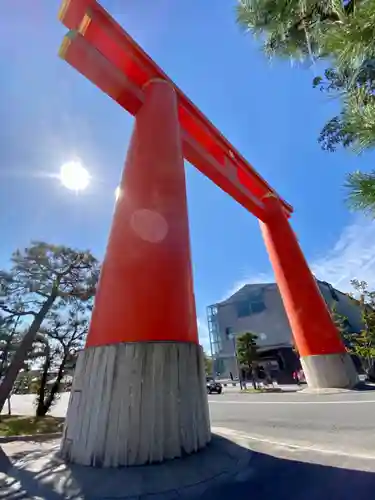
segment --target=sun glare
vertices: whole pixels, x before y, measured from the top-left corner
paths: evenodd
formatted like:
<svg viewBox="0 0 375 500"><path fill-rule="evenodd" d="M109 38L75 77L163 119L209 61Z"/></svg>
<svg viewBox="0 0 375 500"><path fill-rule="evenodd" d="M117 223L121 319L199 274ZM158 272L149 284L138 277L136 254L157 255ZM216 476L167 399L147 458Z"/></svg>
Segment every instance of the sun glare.
<svg viewBox="0 0 375 500"><path fill-rule="evenodd" d="M121 194L121 188L118 186L115 190L115 194L114 192L115 197L115 201L117 202Z"/></svg>
<svg viewBox="0 0 375 500"><path fill-rule="evenodd" d="M76 161L66 162L61 168L60 171L60 180L63 185L67 188L74 191L81 191L87 188L90 181L90 176L88 171L84 168L80 162Z"/></svg>

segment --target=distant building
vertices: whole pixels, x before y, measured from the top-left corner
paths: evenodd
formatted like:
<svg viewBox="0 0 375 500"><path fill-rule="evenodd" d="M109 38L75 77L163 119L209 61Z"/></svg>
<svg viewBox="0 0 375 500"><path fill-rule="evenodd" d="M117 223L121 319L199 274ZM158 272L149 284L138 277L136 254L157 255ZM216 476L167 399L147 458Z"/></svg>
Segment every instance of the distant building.
<svg viewBox="0 0 375 500"><path fill-rule="evenodd" d="M267 284L248 284L243 287L225 301L207 307L208 325L213 362L213 371L221 377L229 378L231 372L234 377L238 377L238 370L235 355L235 337L249 331L258 335L257 343L262 364L272 371L280 383L286 383L291 381L293 371L299 367L299 361L293 349L293 340L291 331L278 288L274 282ZM329 308L346 317L346 327L349 332L358 332L362 329L361 312L358 303L352 300L348 295L333 288L329 283L317 280L319 288Z"/></svg>

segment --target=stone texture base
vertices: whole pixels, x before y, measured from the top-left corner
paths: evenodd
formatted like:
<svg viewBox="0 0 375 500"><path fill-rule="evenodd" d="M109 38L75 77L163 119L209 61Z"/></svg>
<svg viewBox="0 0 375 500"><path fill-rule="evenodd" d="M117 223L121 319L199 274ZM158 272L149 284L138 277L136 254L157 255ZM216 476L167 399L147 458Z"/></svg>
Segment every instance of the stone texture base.
<svg viewBox="0 0 375 500"><path fill-rule="evenodd" d="M194 452L205 446L211 438L202 347L193 343L151 342L147 343L126 343L88 348L81 352L77 362L61 447L62 458L83 465L111 467L147 464L177 457Z"/></svg>
<svg viewBox="0 0 375 500"><path fill-rule="evenodd" d="M344 388L351 389L358 383L359 379L353 362L348 353L339 353L341 354L319 355L301 357L300 359L309 389L334 388Z"/></svg>

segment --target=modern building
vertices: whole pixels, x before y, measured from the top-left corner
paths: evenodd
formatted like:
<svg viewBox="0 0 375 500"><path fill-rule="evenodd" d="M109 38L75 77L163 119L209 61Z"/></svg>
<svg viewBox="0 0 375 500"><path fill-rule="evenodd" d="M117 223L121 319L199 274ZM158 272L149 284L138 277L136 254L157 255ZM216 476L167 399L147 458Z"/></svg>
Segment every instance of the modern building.
<svg viewBox="0 0 375 500"><path fill-rule="evenodd" d="M292 372L299 367L299 361L293 349L294 345L292 334L277 285L273 283L268 284L249 284L244 286L226 300L209 306L207 310L209 335L215 375L226 378L232 376L238 377L238 368L235 355L236 337L246 332L251 332L257 335L257 343L261 363L273 372L279 383L286 383L292 380ZM333 288L329 283L317 280L318 286L329 308L345 318L345 326L348 332L358 332L362 329L361 312L358 303L345 294Z"/></svg>

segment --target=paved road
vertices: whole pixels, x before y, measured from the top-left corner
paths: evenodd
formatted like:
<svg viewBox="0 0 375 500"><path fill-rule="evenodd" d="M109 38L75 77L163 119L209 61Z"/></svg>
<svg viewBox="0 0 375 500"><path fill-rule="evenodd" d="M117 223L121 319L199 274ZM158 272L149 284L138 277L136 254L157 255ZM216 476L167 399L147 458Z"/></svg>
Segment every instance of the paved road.
<svg viewBox="0 0 375 500"><path fill-rule="evenodd" d="M353 453L365 456L375 456L375 391L363 392L349 392L337 394L314 395L297 393L252 394L240 394L237 388L229 388L221 395L208 395L212 426L244 432L251 438L286 444L292 443L304 447L312 447L316 449L331 450L345 454ZM12 398L12 413L33 414L33 395L17 395ZM68 393L62 395L51 413L59 417L65 415L69 397Z"/></svg>
<svg viewBox="0 0 375 500"><path fill-rule="evenodd" d="M375 489L375 421L373 416L375 408L375 391L365 392L350 392L337 394L313 395L297 393L265 394L241 394L236 390L230 389L220 396L214 395L209 396L211 419L214 428L219 428L221 433L242 447L250 448L248 464L238 475L219 487L209 488L199 499L204 500L226 500L230 498L272 498L276 500L289 500L292 496L302 500L312 500L334 496L336 500L367 500L372 497ZM35 496L30 495L25 498L44 498L53 500L69 498L63 494L37 494L35 488L40 476L30 467L23 471L24 465L21 460L16 466L19 480L24 488L27 484L35 489ZM14 412L30 413L32 409L32 397L16 396L13 401ZM64 395L54 409L53 414L64 415L69 395ZM16 443L4 448L7 454Z"/></svg>
<svg viewBox="0 0 375 500"><path fill-rule="evenodd" d="M293 443L303 447L312 447L323 450L331 450L345 454L355 454L375 457L375 391L363 392L349 392L337 394L314 395L297 393L291 394L242 394L232 391L228 391L221 396L211 395L209 397L212 426L232 429L244 432L252 438L280 443Z"/></svg>

